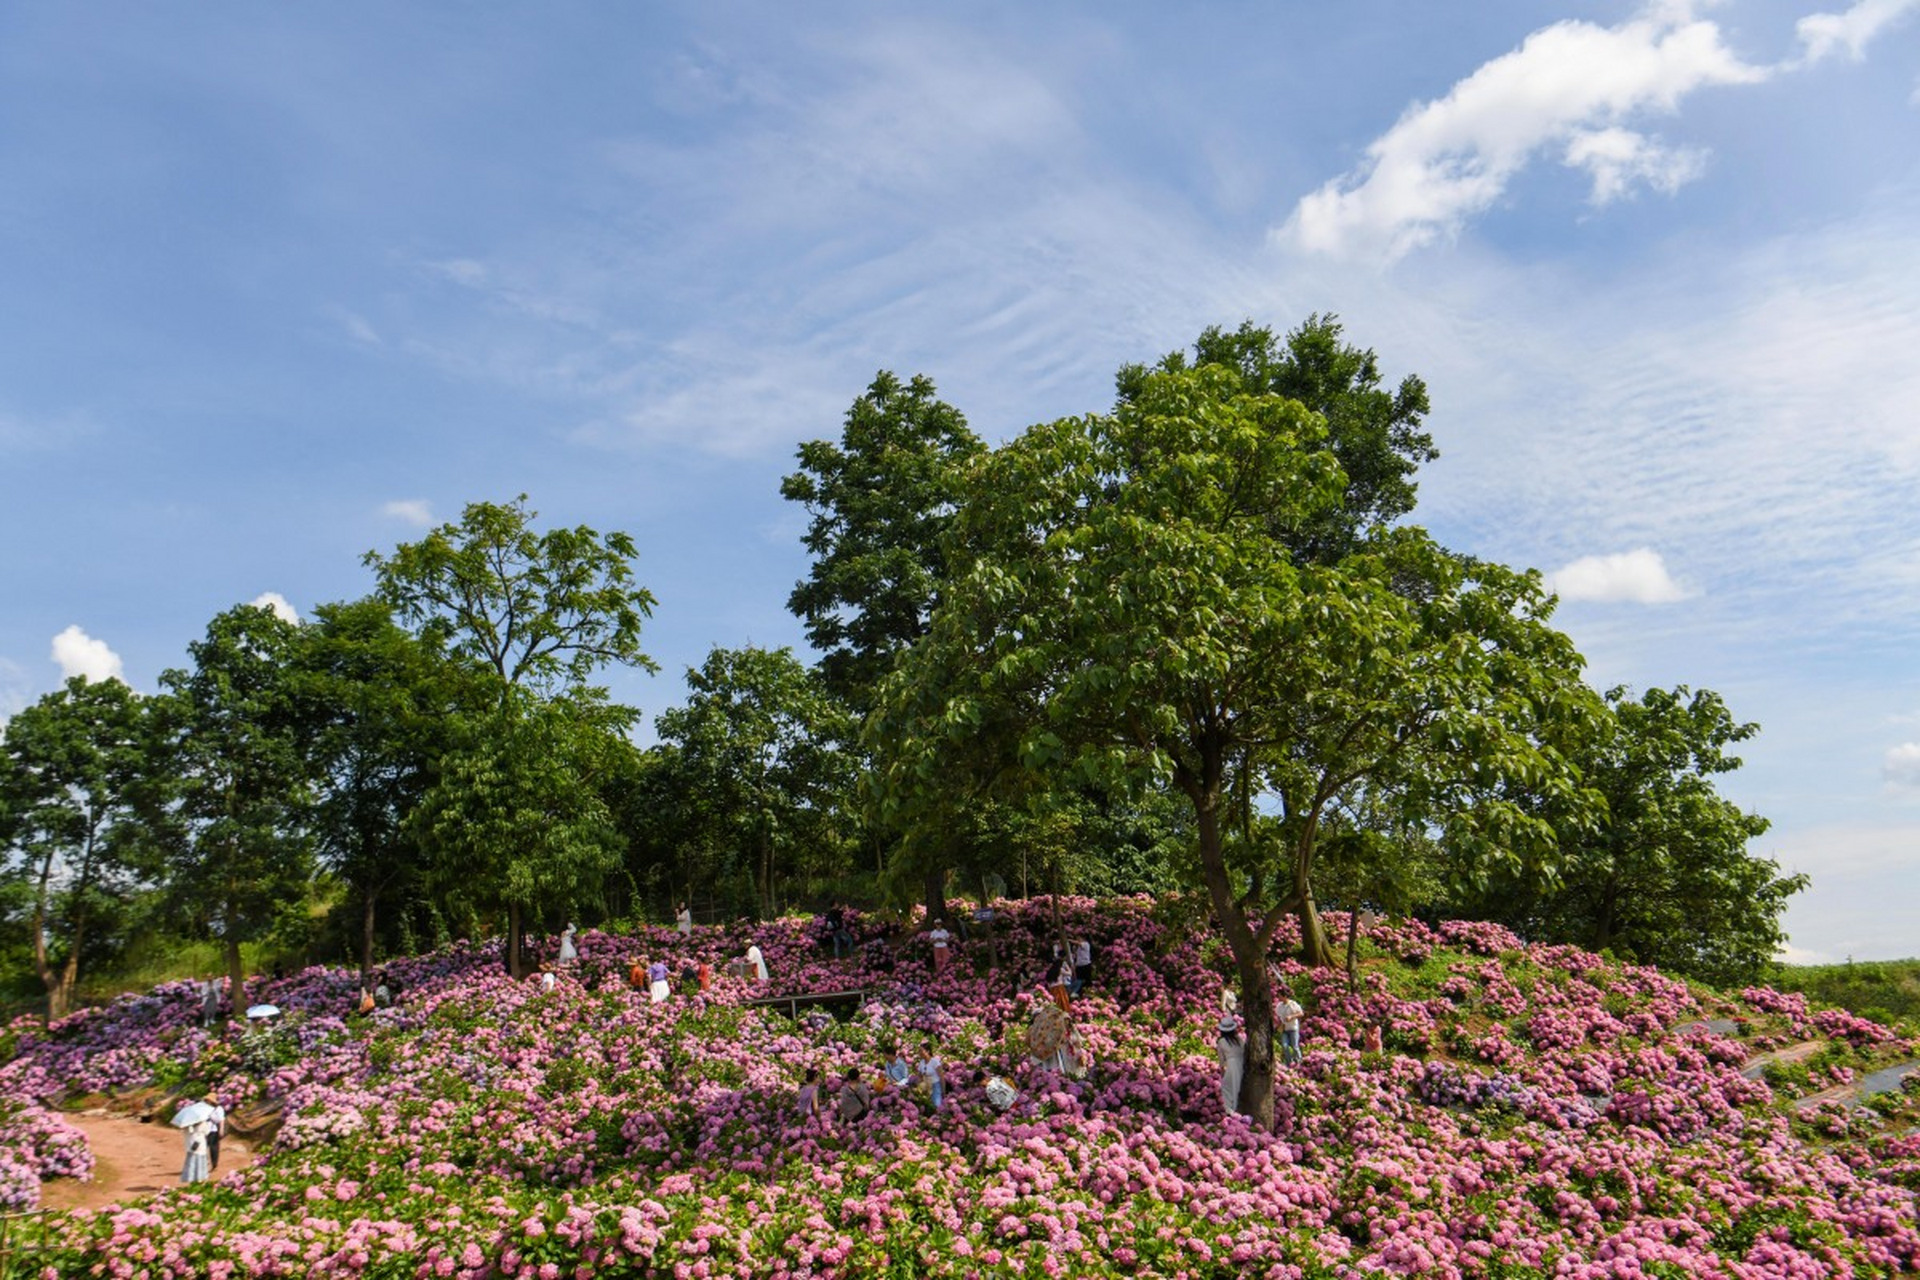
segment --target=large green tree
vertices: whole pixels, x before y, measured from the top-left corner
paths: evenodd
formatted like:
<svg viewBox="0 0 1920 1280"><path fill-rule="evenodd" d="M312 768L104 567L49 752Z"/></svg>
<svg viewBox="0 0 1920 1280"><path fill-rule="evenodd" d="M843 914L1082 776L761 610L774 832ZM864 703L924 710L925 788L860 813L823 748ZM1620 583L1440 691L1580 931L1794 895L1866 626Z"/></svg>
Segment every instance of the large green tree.
<svg viewBox="0 0 1920 1280"><path fill-rule="evenodd" d="M293 674L301 641L300 627L266 608L242 605L214 617L204 638L189 645L192 668L164 671L160 681L167 694L153 706L165 738L158 764L165 769L171 794L169 894L184 914L221 942L236 1001L245 983L241 943L262 939L290 908L306 905L312 877L313 845L310 832L315 781L307 748L315 727L313 706L300 696Z"/></svg>
<svg viewBox="0 0 1920 1280"><path fill-rule="evenodd" d="M1510 868L1462 894L1455 906L1478 917L1502 921L1537 939L1571 942L1724 985L1758 980L1786 939L1779 920L1789 898L1809 883L1805 875L1783 875L1776 863L1749 850L1770 824L1718 794L1713 780L1741 766L1731 749L1754 734L1759 726L1736 721L1717 692L1651 688L1636 700L1624 686L1608 691L1605 728L1574 756L1588 783L1606 802L1599 817L1567 822L1551 804L1545 807L1559 834L1556 875L1544 876Z"/></svg>
<svg viewBox="0 0 1920 1280"><path fill-rule="evenodd" d="M1144 777L1165 780L1192 805L1199 872L1234 956L1250 1033L1241 1108L1266 1123L1272 1116L1272 994L1266 966L1280 920L1295 913L1310 962L1332 960L1313 900L1314 860L1335 808L1361 788L1391 799L1399 819L1447 827L1456 845L1497 859L1552 835L1513 793L1518 785L1571 796L1577 785L1550 739L1591 709L1576 652L1545 620L1552 605L1536 577L1449 556L1417 530L1377 531L1333 564L1296 560L1287 538L1340 502L1347 483L1318 416L1283 396L1248 393L1233 371L1208 365L1141 375L1112 413L1035 426L980 468L962 506L953 546L964 552L927 632L891 675L872 733L894 809L912 816L922 795L950 785L949 756L979 736L1012 736L1014 756L1026 770L1123 787ZM1243 789L1278 812L1282 835L1259 881L1237 884L1225 853L1233 797Z"/></svg>
<svg viewBox="0 0 1920 1280"><path fill-rule="evenodd" d="M789 649L748 649L714 649L700 668L687 671L688 701L656 718L661 741L674 749L673 763L688 835L716 861L750 868L761 912L778 914L780 879L797 874L829 875L843 868L853 767L841 744L848 736L845 711Z"/></svg>
<svg viewBox="0 0 1920 1280"><path fill-rule="evenodd" d="M405 831L429 853L428 884L445 898L486 911L506 910L509 920L507 964L516 977L526 970L521 944L526 912L570 911L599 900L605 878L619 867L626 846L604 791L605 782L627 770L634 749L624 736L631 713L587 695L542 699L525 690L510 688L508 698L484 711L460 718L451 728L455 744L440 761L437 779L408 815Z"/></svg>
<svg viewBox="0 0 1920 1280"><path fill-rule="evenodd" d="M28 882L30 945L34 968L46 992L49 1021L69 1013L84 956L125 908L129 893L154 872L151 843L145 839L139 813L150 776L145 702L118 680L92 681L77 675L12 718L5 726L0 757L0 845L7 853L6 872Z"/></svg>
<svg viewBox="0 0 1920 1280"><path fill-rule="evenodd" d="M369 551L364 561L376 571L377 593L403 620L492 672L494 709L462 726L463 745L446 756L415 827L435 855L440 883L471 888L474 898L507 908L509 965L519 975L524 912L529 904L561 905L567 892L598 894L597 872L618 863L618 827L587 778L555 771L567 760L598 778L598 761L633 718L632 711L607 704L603 690L588 682L608 664L657 669L640 647L640 629L655 600L634 578L635 544L625 532L600 533L586 526L536 531L525 494L511 504L469 503L460 519L384 556Z"/></svg>
<svg viewBox="0 0 1920 1280"><path fill-rule="evenodd" d="M372 972L377 906L383 897L419 898L427 889L423 851L405 828L407 818L437 777L439 761L457 745L451 732L461 716L489 711L484 685L470 665L450 657L432 637L415 636L396 625L385 602L370 599L317 607L295 658L300 694L314 709L314 728L307 745L316 778L311 827L320 859L359 902L358 940L363 980Z"/></svg>
<svg viewBox="0 0 1920 1280"><path fill-rule="evenodd" d="M853 712L848 724L856 726L872 708L876 687L901 651L924 634L947 569L946 535L968 470L986 451L959 411L938 398L934 382L922 375L905 382L883 370L847 411L839 443L816 439L799 447L800 470L783 479L782 495L805 505L811 518L803 543L814 559L808 577L795 586L787 607L805 622L809 641L823 654L818 665L826 689ZM902 848L896 833L875 822L866 835L894 872L911 863L931 917L944 915L949 857L934 846Z"/></svg>

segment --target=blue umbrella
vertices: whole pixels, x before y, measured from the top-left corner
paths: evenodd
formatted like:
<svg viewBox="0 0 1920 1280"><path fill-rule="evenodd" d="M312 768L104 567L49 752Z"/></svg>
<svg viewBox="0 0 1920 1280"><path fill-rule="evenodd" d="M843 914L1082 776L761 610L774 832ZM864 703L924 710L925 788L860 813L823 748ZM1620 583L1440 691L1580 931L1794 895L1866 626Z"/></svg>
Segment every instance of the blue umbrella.
<svg viewBox="0 0 1920 1280"><path fill-rule="evenodd" d="M208 1120L214 1113L212 1107L204 1101L196 1101L185 1106L176 1114L171 1123L176 1127L186 1127Z"/></svg>

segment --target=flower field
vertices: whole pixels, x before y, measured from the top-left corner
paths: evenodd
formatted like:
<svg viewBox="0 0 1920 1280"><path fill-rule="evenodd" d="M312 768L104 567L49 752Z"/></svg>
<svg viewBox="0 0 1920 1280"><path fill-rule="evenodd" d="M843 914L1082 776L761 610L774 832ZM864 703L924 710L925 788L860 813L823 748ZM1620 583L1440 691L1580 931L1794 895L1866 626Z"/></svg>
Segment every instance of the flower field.
<svg viewBox="0 0 1920 1280"><path fill-rule="evenodd" d="M1920 1040L1762 988L1724 996L1567 947L1527 946L1497 926L1379 922L1364 933L1359 982L1280 961L1307 1011L1304 1064L1281 1070L1273 1135L1222 1112L1213 1044L1228 957L1219 939L1145 900L1063 905L1066 929L1093 941L1097 977L1074 1011L1095 1065L1084 1081L1041 1071L1024 1054L1033 987L1052 924L1049 904L1002 904L994 970L977 940L937 977L922 939L833 961L802 922L582 938L583 968L550 991L506 978L494 943L393 963L397 1005L360 1018L354 974L317 968L249 991L289 1011L273 1035L201 1029L192 985L170 985L40 1030L23 1020L0 1039L8 1113L0 1113L0 1199L28 1205L42 1177L87 1176L92 1159L56 1111L77 1098L151 1088L213 1093L236 1116L277 1108L282 1121L263 1163L123 1209L47 1217L33 1262L48 1276L921 1276L1879 1277L1920 1267L1920 1108L1910 1092L1795 1107L1880 1066L1920 1057ZM932 1043L946 1063L947 1105L935 1113L924 1087L879 1091L866 1119L800 1118L792 1101L807 1067L834 1081L853 1067L874 1083L899 1042L916 1062ZM765 987L727 978L657 1005L625 983L632 959L723 965L758 940L774 973ZM856 988L879 995L850 1017L748 1006L752 998ZM1002 1114L971 1081L978 1066L1013 1080L1021 1097ZM1384 1023L1384 1053L1355 1048L1372 1022ZM1792 1045L1801 1055L1760 1069L1749 1061Z"/></svg>

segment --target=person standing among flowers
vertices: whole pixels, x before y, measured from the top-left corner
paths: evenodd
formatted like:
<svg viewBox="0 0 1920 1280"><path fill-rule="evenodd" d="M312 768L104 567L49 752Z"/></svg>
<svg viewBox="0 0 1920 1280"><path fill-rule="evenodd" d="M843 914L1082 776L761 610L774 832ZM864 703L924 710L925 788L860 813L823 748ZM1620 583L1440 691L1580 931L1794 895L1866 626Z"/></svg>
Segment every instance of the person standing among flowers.
<svg viewBox="0 0 1920 1280"><path fill-rule="evenodd" d="M1070 945L1070 956L1073 968L1073 977L1070 994L1077 998L1090 982L1092 975L1092 953L1089 941L1084 936L1074 940Z"/></svg>
<svg viewBox="0 0 1920 1280"><path fill-rule="evenodd" d="M1053 960L1047 974L1046 981L1050 996L1059 1007L1071 1013L1071 989L1073 968L1070 956L1066 951L1056 946Z"/></svg>
<svg viewBox="0 0 1920 1280"><path fill-rule="evenodd" d="M942 972L946 966L950 957L950 949L951 935L945 926L944 921L937 921L928 936L932 946L932 954L933 968L936 975Z"/></svg>
<svg viewBox="0 0 1920 1280"><path fill-rule="evenodd" d="M1245 1045L1238 1033L1236 1018L1224 1014L1219 1020L1216 1048L1222 1069L1221 1094L1224 1109L1229 1114L1237 1112L1245 1065Z"/></svg>
<svg viewBox="0 0 1920 1280"><path fill-rule="evenodd" d="M648 967L649 990L650 1002L658 1004L666 1001L670 995L668 980L668 967L664 960L656 958Z"/></svg>
<svg viewBox="0 0 1920 1280"><path fill-rule="evenodd" d="M929 1043L926 1057L919 1066L919 1072L927 1082L930 1090L932 1109L937 1110L942 1108L944 1101L944 1088L943 1063L934 1044Z"/></svg>
<svg viewBox="0 0 1920 1280"><path fill-rule="evenodd" d="M692 926L692 916L688 904L683 901L678 906L676 914L676 928L683 937L690 937Z"/></svg>
<svg viewBox="0 0 1920 1280"><path fill-rule="evenodd" d="M207 1140L209 1167L209 1176L218 1169L220 1150L226 1119L226 1112L218 1102L210 1097L204 1100L211 1110L206 1122L208 1127Z"/></svg>
<svg viewBox="0 0 1920 1280"><path fill-rule="evenodd" d="M1293 999L1285 986L1275 986L1275 1022L1281 1033L1282 1063L1297 1065L1302 1059L1300 1038L1301 1022L1304 1012L1302 1006Z"/></svg>
<svg viewBox="0 0 1920 1280"><path fill-rule="evenodd" d="M744 962L752 977L759 982L767 982L770 977L770 969L758 944L755 942L750 944L744 956Z"/></svg>
<svg viewBox="0 0 1920 1280"><path fill-rule="evenodd" d="M202 1120L185 1127L185 1160L181 1176L182 1183L190 1184L208 1180L210 1174L208 1132L209 1126Z"/></svg>

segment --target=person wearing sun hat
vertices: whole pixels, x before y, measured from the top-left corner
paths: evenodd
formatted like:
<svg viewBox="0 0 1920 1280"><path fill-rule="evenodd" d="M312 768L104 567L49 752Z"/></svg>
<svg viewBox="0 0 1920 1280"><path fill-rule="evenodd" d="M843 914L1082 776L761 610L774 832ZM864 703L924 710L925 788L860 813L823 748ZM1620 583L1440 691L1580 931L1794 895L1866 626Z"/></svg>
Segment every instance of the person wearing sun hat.
<svg viewBox="0 0 1920 1280"><path fill-rule="evenodd" d="M1229 1014L1223 1014L1218 1021L1218 1035L1216 1049L1222 1066L1221 1093L1224 1108L1229 1115L1238 1110L1239 1098L1244 1071L1245 1045L1238 1033L1237 1019Z"/></svg>

